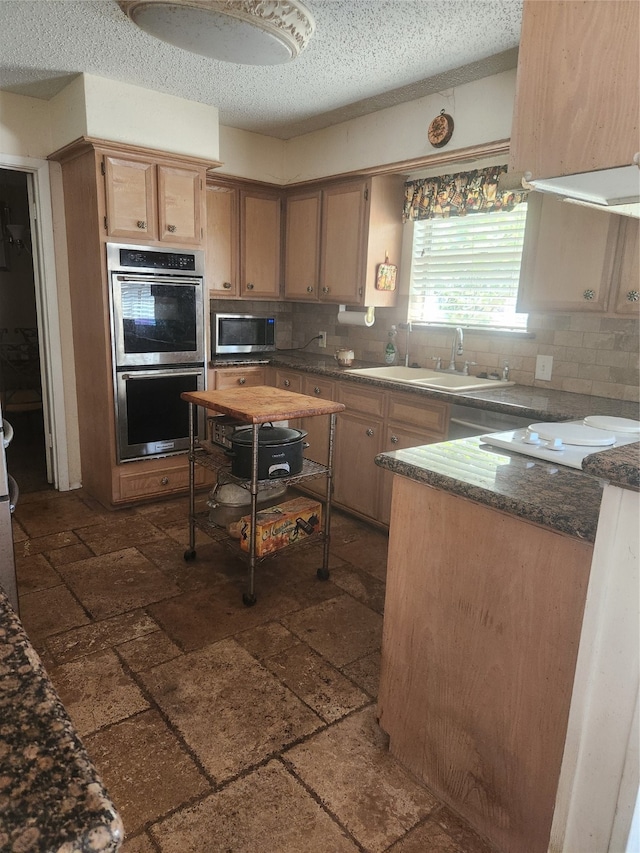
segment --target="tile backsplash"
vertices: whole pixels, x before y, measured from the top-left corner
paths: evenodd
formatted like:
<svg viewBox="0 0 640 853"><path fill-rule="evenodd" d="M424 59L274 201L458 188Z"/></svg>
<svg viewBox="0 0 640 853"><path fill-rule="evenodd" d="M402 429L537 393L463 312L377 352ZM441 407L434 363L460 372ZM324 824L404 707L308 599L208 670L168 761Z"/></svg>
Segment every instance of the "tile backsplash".
<svg viewBox="0 0 640 853"><path fill-rule="evenodd" d="M628 401L640 400L639 319L595 314L571 313L529 314L529 328L526 334L485 332L466 330L464 336L464 355L455 357L460 368L465 360L471 362L470 373L501 371L505 362L509 364L510 378L518 384L580 393ZM260 313L273 312L278 318L278 349L301 348L307 353L330 354L339 347L347 345L354 350L357 359L383 364L389 329L403 320L398 309L377 309L375 323L371 328L337 325L337 305L276 302L212 301L212 311L216 303L221 309ZM449 363L453 329L416 328L409 334L409 362L428 368L434 364L433 358L441 357L444 366ZM553 356L552 378L549 382L535 379L536 355ZM399 329L396 339L401 364L405 361L407 333ZM322 330L327 332L327 349L319 349L313 338Z"/></svg>

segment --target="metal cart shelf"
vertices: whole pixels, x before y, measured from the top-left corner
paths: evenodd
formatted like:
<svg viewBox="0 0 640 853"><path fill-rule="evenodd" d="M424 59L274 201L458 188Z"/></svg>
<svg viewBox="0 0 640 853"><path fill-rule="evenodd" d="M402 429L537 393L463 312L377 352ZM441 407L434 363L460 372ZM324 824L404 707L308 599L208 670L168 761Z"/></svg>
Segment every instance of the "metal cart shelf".
<svg viewBox="0 0 640 853"><path fill-rule="evenodd" d="M248 558L247 590L243 594L243 601L248 607L256 603L255 586L255 566L260 559L256 555L256 528L258 496L261 482L258 478L259 429L262 423L329 414L328 460L326 466L305 458L301 472L278 479L287 485L318 477L326 477L323 531L319 535L323 543L323 562L317 573L319 580L327 580L329 576L328 562L329 558L334 438L336 415L346 407L342 404L329 401L321 401L309 396L266 386L256 386L217 391L185 392L181 396L189 405L189 547L183 556L187 561L196 558L195 533L197 527L218 541L229 542L229 537L224 528L211 523L205 515L195 513L195 465L217 470L229 463L223 449L207 441L198 441L196 434L196 407L201 406L210 411L229 416L253 427L251 479L242 479L228 475L230 480L249 490L251 525L248 555L236 545L234 551Z"/></svg>

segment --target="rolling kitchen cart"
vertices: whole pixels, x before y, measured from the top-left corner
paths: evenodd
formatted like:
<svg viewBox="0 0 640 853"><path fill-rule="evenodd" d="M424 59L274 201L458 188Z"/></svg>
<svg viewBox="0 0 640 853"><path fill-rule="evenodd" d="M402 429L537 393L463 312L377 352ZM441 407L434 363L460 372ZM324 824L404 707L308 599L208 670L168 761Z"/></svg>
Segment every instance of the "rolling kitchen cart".
<svg viewBox="0 0 640 853"><path fill-rule="evenodd" d="M329 415L328 457L326 466L304 458L301 472L280 477L277 481L290 484L321 476L326 477L323 530L319 534L323 541L323 563L316 573L320 580L328 579L334 437L337 412L344 411L344 404L321 400L305 395L266 386L256 386L222 390L185 392L180 395L189 405L189 548L184 555L185 560L195 559L195 533L197 527L219 540L229 539L226 530L210 521L207 513L195 514L195 466L200 465L214 471L229 465L224 449L206 440L198 441L196 433L197 416L196 407L200 406L211 412L231 417L239 423L252 426L251 478L243 479L228 474L229 479L250 491L251 523L249 544L247 589L243 596L244 605L250 606L256 603L254 587L256 563L258 559L256 555L257 507L260 481L258 475L259 431L261 424L313 416Z"/></svg>

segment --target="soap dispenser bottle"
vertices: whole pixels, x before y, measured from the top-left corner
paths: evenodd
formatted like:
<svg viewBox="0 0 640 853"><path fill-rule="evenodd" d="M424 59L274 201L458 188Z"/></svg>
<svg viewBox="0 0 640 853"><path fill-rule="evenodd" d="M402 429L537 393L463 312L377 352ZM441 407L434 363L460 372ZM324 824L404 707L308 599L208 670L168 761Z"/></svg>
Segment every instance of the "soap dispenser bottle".
<svg viewBox="0 0 640 853"><path fill-rule="evenodd" d="M388 365L392 365L396 364L398 351L395 341L397 334L397 330L395 325L393 325L388 333L389 339L385 349L385 363Z"/></svg>

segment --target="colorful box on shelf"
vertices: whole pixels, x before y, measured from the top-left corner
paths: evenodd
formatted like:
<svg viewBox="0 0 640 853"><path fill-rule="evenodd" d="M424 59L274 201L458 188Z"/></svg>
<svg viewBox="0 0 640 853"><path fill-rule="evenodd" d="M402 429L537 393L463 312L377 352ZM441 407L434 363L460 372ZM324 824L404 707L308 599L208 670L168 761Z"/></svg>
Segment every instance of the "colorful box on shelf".
<svg viewBox="0 0 640 853"><path fill-rule="evenodd" d="M322 504L309 498L300 497L259 511L256 518L256 548L255 553L257 557L271 553L310 536L320 530L322 517ZM250 551L251 516L247 515L240 519L240 545L243 550Z"/></svg>

